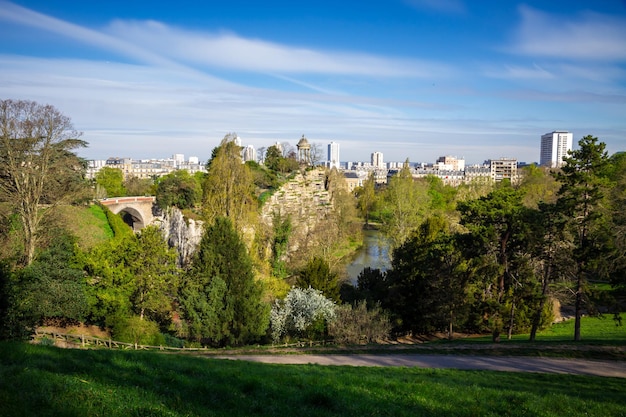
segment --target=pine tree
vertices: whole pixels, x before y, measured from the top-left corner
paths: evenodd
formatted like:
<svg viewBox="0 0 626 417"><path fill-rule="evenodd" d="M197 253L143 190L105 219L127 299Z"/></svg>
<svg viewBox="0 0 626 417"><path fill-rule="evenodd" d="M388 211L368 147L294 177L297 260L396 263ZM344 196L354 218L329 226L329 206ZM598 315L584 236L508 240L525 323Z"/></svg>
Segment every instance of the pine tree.
<svg viewBox="0 0 626 417"><path fill-rule="evenodd" d="M559 190L557 204L561 212L568 220L568 224L574 237L573 242L574 248L573 259L577 267L575 294L575 320L574 341L581 341L580 326L581 318L585 303L588 302L586 289L588 280L591 275L598 276L602 271L602 262L606 257L607 238L612 234L608 231L606 219L607 215L604 205L604 193L607 187L607 180L601 176L605 170L608 163L608 155L605 150L605 144L601 142L595 137L589 135L582 138L579 142L579 149L570 152L561 171L555 174L556 178L562 184Z"/></svg>
<svg viewBox="0 0 626 417"><path fill-rule="evenodd" d="M217 217L213 225L209 226L203 236L191 268L182 286L180 301L185 318L188 322L191 338L216 346L239 345L252 342L265 334L269 321L269 305L262 303L262 287L255 279L251 260L244 244L229 218Z"/></svg>

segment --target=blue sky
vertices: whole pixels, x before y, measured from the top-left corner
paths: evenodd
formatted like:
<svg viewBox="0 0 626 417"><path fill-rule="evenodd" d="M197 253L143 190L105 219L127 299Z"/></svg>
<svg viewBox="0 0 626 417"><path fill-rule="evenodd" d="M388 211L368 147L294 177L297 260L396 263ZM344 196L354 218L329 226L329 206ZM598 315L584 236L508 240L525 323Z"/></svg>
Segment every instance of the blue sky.
<svg viewBox="0 0 626 417"><path fill-rule="evenodd" d="M331 140L340 143L342 160L369 160L371 152L383 151L385 161L433 162L440 155L464 157L469 164L505 156L528 162L538 161L540 135L555 130L573 131L575 141L590 133L606 143L609 153L626 150L626 0L581 1L567 0L513 2L509 1L418 0L285 2L281 1L126 1L43 0L0 2L0 98L27 99L52 104L70 117L89 145L80 155L94 160L121 155L134 158L163 158L179 152L205 161L227 132L236 132L245 144L261 147L284 141L294 146L302 135L325 148Z"/></svg>

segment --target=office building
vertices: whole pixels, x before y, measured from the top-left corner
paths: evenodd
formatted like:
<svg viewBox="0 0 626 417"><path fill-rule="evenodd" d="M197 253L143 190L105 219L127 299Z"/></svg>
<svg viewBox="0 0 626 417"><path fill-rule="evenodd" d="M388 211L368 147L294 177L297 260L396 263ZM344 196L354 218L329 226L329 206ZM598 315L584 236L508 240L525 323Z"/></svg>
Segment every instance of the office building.
<svg viewBox="0 0 626 417"><path fill-rule="evenodd" d="M332 169L333 168L339 169L340 167L339 152L339 144L334 142L331 142L328 146L328 167Z"/></svg>
<svg viewBox="0 0 626 417"><path fill-rule="evenodd" d="M564 157L566 157L568 152L572 150L573 134L565 131L552 131L541 136L540 165L554 168L562 166L564 163Z"/></svg>

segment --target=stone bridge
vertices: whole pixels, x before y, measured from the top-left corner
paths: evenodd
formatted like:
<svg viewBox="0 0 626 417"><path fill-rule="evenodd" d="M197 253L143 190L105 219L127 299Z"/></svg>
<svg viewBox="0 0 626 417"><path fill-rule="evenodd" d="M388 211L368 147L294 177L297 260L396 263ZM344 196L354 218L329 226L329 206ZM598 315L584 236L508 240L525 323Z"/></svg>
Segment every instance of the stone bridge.
<svg viewBox="0 0 626 417"><path fill-rule="evenodd" d="M155 197L151 196L136 196L134 197L125 197L101 199L100 203L105 206L115 214L122 213L124 221L132 227L134 231L138 231L144 227L152 223L155 218L154 209Z"/></svg>

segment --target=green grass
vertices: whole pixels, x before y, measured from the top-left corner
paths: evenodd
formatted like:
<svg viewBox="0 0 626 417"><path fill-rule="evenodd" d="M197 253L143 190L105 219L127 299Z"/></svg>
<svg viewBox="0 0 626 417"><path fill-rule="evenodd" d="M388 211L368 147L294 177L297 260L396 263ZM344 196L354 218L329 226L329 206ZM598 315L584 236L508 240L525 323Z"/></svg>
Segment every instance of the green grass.
<svg viewBox="0 0 626 417"><path fill-rule="evenodd" d="M19 343L0 343L0 414L8 416L248 416L488 416L626 416L626 386L623 379L584 376L420 369L414 368L369 368L302 365L273 365L201 358L141 351L73 350Z"/></svg>
<svg viewBox="0 0 626 417"><path fill-rule="evenodd" d="M618 326L613 318L613 314L606 314L600 317L583 317L581 320L581 336L582 342L586 345L603 345L622 346L626 345L626 313L621 313L622 325ZM558 323L554 324L550 327L538 332L536 338L536 342L555 342L562 343L581 344L573 341L575 320L571 319ZM483 337L466 339L466 341L478 343L491 342L491 336L485 336ZM518 334L512 336L511 341L518 342L528 341L529 334ZM506 334L502 335L503 342L506 341Z"/></svg>
<svg viewBox="0 0 626 417"><path fill-rule="evenodd" d="M58 214L64 226L66 226L71 233L79 238L79 243L82 248L90 248L113 237L113 232L110 226L106 215L100 206L93 204L88 207L78 206L63 206L56 208L59 210Z"/></svg>

